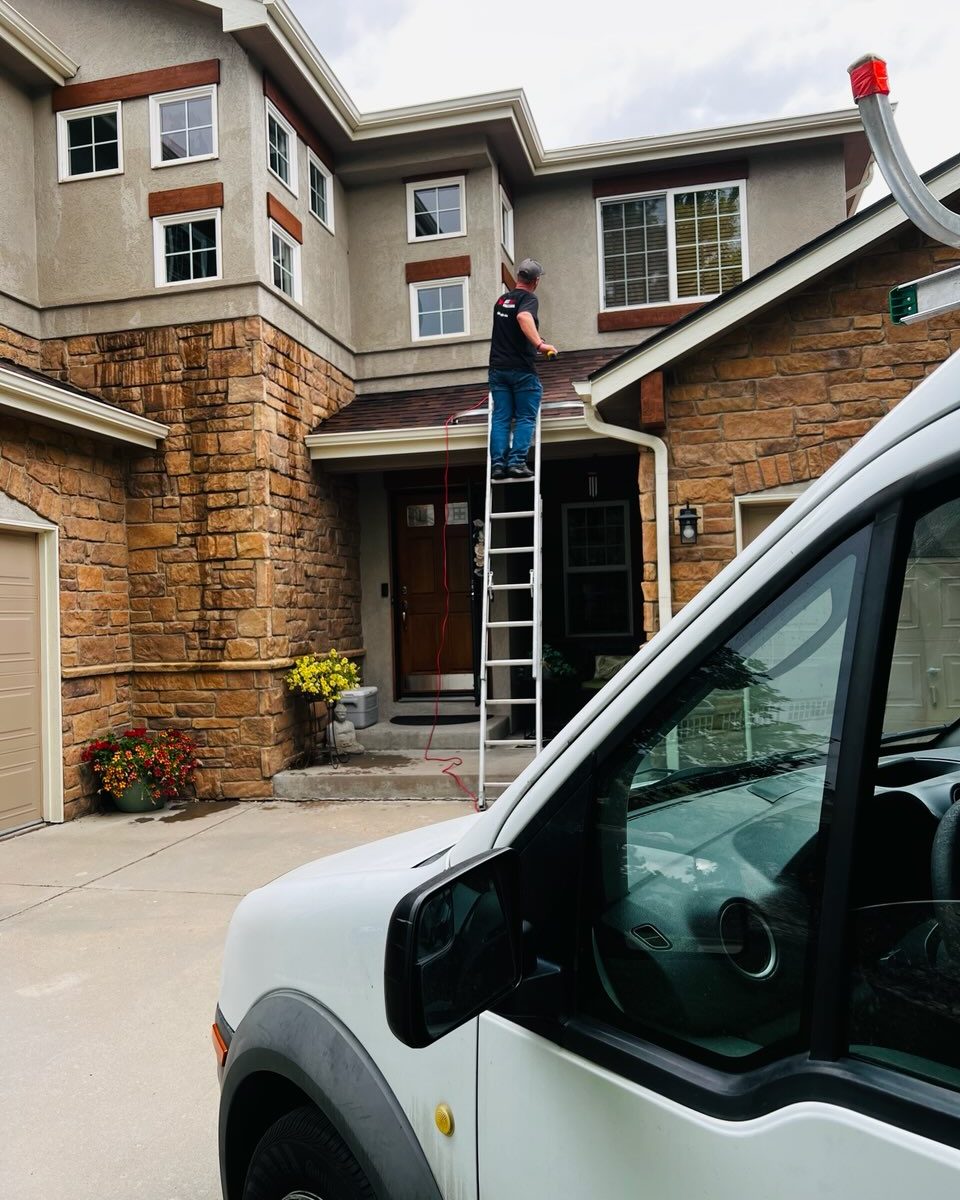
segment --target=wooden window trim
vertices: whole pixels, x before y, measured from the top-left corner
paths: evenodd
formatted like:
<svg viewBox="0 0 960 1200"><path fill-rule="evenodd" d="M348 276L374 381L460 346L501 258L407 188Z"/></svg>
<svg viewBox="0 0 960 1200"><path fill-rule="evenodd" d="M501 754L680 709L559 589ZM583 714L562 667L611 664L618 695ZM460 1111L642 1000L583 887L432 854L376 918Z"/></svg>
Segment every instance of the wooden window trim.
<svg viewBox="0 0 960 1200"><path fill-rule="evenodd" d="M408 284L430 281L437 279L445 279L471 276L471 259L467 255L407 263L405 268L406 280Z"/></svg>
<svg viewBox="0 0 960 1200"><path fill-rule="evenodd" d="M330 172L334 172L333 156L326 145L300 111L287 97L268 75L263 75L263 90L264 94L303 142L307 145Z"/></svg>
<svg viewBox="0 0 960 1200"><path fill-rule="evenodd" d="M673 323L701 308L704 302L688 304L678 304L632 309L620 309L598 313L597 322L598 333L665 326Z"/></svg>
<svg viewBox="0 0 960 1200"><path fill-rule="evenodd" d="M687 187L694 187L737 180L746 180L749 176L749 163L745 160L739 160L637 174L627 177L606 178L593 180L593 198L603 198Z"/></svg>
<svg viewBox="0 0 960 1200"><path fill-rule="evenodd" d="M56 113L74 108L86 107L112 101L142 98L154 94L188 89L197 86L220 83L220 59L212 59L54 88L51 94L52 111Z"/></svg>
<svg viewBox="0 0 960 1200"><path fill-rule="evenodd" d="M516 285L516 280L505 263L501 262L501 281L511 291L515 289Z"/></svg>
<svg viewBox="0 0 960 1200"><path fill-rule="evenodd" d="M269 218L274 222L299 244L303 244L303 231L302 222L271 193L267 193L267 210Z"/></svg>
<svg viewBox="0 0 960 1200"><path fill-rule="evenodd" d="M224 204L224 190L221 182L184 188L172 189L150 193L148 197L148 214L150 218L196 211L222 208Z"/></svg>

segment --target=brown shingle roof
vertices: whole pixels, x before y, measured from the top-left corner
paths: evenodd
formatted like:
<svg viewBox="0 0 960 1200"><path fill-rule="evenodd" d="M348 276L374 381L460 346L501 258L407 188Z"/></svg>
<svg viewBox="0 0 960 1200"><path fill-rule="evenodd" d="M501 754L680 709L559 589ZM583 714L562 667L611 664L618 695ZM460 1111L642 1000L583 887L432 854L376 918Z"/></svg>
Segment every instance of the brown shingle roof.
<svg viewBox="0 0 960 1200"><path fill-rule="evenodd" d="M22 365L0 355L0 368L19 375L27 379L41 382L63 391L106 406L119 409L119 405L104 400L69 383L55 377Z"/></svg>
<svg viewBox="0 0 960 1200"><path fill-rule="evenodd" d="M362 395L323 423L314 431L319 434L356 433L375 430L402 429L442 426L449 417L486 401L488 384L481 382L450 387ZM579 401L571 382L584 379L623 352L623 348L605 347L561 354L556 360L541 362L538 368L544 391L544 403L571 402L569 416L575 416L578 410ZM562 409L551 414L560 417L567 415Z"/></svg>

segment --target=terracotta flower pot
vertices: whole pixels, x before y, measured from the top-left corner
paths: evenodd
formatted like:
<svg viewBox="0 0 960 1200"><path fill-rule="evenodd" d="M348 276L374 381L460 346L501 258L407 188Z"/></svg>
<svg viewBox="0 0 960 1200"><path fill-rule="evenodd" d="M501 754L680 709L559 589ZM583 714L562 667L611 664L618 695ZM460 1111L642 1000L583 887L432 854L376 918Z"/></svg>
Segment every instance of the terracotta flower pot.
<svg viewBox="0 0 960 1200"><path fill-rule="evenodd" d="M141 813L155 811L164 807L166 801L161 797L154 797L149 785L144 780L137 780L126 788L120 797L113 797L113 803L119 811L127 813Z"/></svg>

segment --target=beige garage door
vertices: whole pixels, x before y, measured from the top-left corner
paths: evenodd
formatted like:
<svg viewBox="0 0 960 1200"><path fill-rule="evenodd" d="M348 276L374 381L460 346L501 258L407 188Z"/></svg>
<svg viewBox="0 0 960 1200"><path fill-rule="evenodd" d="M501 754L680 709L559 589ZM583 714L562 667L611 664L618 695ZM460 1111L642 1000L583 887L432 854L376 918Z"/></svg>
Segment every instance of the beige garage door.
<svg viewBox="0 0 960 1200"><path fill-rule="evenodd" d="M18 535L0 530L0 833L40 820L42 816L39 575L37 537Z"/></svg>

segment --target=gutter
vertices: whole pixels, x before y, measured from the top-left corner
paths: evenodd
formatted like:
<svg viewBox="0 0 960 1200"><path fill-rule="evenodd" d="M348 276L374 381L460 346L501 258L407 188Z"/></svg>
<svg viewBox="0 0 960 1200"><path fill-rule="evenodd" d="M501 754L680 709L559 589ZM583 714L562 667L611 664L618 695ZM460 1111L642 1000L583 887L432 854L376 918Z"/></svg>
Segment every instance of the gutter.
<svg viewBox="0 0 960 1200"><path fill-rule="evenodd" d="M663 439L640 431L609 423L601 417L592 397L589 383L573 383L574 388L583 401L585 423L590 430L598 434L626 442L652 451L654 455L655 483L655 513L657 556L658 612L660 630L664 629L672 619L671 567L669 537L670 525L668 491L669 474L667 446Z"/></svg>

